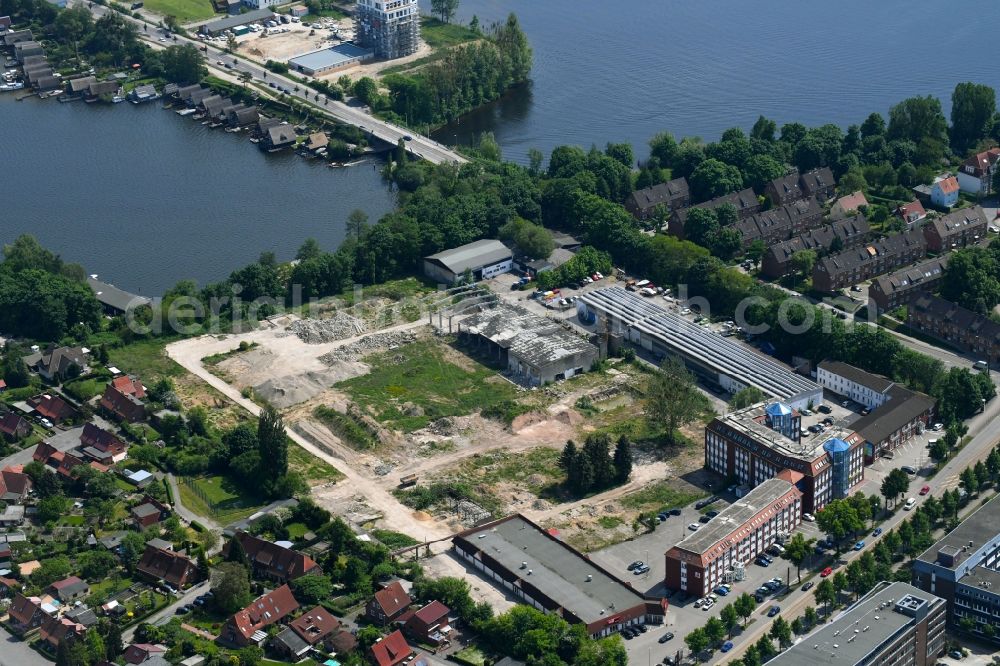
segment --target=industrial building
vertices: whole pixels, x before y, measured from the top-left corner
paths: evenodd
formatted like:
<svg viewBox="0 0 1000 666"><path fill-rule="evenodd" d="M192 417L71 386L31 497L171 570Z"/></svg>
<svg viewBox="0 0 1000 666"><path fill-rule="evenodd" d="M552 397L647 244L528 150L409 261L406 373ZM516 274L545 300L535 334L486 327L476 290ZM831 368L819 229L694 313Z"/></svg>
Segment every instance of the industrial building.
<svg viewBox="0 0 1000 666"><path fill-rule="evenodd" d="M209 22L204 24L199 28L199 32L211 36L216 36L228 30L253 23L261 23L272 19L277 15L270 9L264 7L250 10L244 13Z"/></svg>
<svg viewBox="0 0 1000 666"><path fill-rule="evenodd" d="M358 0L356 7L355 34L359 45L374 51L376 58L393 59L407 56L416 52L420 42L418 0Z"/></svg>
<svg viewBox="0 0 1000 666"><path fill-rule="evenodd" d="M955 628L967 631L978 638L1000 642L1000 544L1000 498L994 497L912 562L912 583L923 591L944 598L948 608L948 624ZM965 618L973 620L971 629L963 628Z"/></svg>
<svg viewBox="0 0 1000 666"><path fill-rule="evenodd" d="M742 577L737 573L777 540L780 534L788 535L800 522L802 493L791 483L792 473L786 469L776 477L763 482L691 535L666 552L665 586L670 589L681 590L698 597L704 596L720 584Z"/></svg>
<svg viewBox="0 0 1000 666"><path fill-rule="evenodd" d="M311 76L318 76L356 65L374 58L374 50L362 48L350 43L340 43L342 44L296 56L288 60L289 69Z"/></svg>
<svg viewBox="0 0 1000 666"><path fill-rule="evenodd" d="M502 305L479 313L459 323L459 333L489 346L490 352L515 377L532 386L565 379L589 370L599 357L598 347L556 322L530 312L520 306Z"/></svg>
<svg viewBox="0 0 1000 666"><path fill-rule="evenodd" d="M594 562L520 514L515 514L460 533L453 538L453 549L460 558L467 562L504 592L516 598L518 602L561 617L571 624L584 624L589 635L596 638L612 635L627 626L663 622L665 614L664 600L647 598Z"/></svg>
<svg viewBox="0 0 1000 666"><path fill-rule="evenodd" d="M620 287L614 286L581 295L577 311L582 321L600 319L597 329L621 335L634 345L648 351L658 358L671 356L679 359L698 377L731 393L753 386L793 407L799 408L822 402L822 388L808 379L796 374L781 364L730 338L723 337L655 304L648 299Z"/></svg>
<svg viewBox="0 0 1000 666"><path fill-rule="evenodd" d="M752 487L776 476L784 469L792 472L791 482L802 492L802 511L811 513L825 506L830 500L843 498L864 478L863 457L863 438L853 431L835 426L820 434L812 435L801 428L801 414L784 403L760 403L716 418L705 427L705 466L725 477L735 477L739 484Z"/></svg>
<svg viewBox="0 0 1000 666"><path fill-rule="evenodd" d="M820 385L836 394L846 397L870 410L850 426L864 441L866 463L870 464L880 457L904 444L920 433L932 420L936 403L934 399L922 393L914 391L886 378L869 373L845 363L833 361L822 361L817 368L817 380Z"/></svg>
<svg viewBox="0 0 1000 666"><path fill-rule="evenodd" d="M883 582L838 616L833 622L826 624L768 662L773 666L933 666L945 646L945 605L943 600L901 582Z"/></svg>
<svg viewBox="0 0 1000 666"><path fill-rule="evenodd" d="M474 281L488 279L510 271L513 264L513 252L500 241L485 239L434 254L424 258L424 273L430 278L444 284L452 285L462 281L466 274L470 274Z"/></svg>

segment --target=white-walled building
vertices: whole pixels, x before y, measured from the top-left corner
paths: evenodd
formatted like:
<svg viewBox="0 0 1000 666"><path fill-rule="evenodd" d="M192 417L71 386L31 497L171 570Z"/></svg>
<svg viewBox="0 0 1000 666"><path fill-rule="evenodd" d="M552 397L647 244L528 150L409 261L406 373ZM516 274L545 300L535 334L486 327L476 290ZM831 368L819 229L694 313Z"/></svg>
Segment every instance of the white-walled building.
<svg viewBox="0 0 1000 666"><path fill-rule="evenodd" d="M424 258L424 273L430 278L449 285L459 283L467 272L471 274L473 281L485 280L510 271L513 265L513 252L499 240L482 240L440 252Z"/></svg>
<svg viewBox="0 0 1000 666"><path fill-rule="evenodd" d="M843 362L831 361L822 361L817 368L817 381L822 387L842 396L846 397L871 410L884 404L889 398L889 392L895 383L885 378L868 373Z"/></svg>

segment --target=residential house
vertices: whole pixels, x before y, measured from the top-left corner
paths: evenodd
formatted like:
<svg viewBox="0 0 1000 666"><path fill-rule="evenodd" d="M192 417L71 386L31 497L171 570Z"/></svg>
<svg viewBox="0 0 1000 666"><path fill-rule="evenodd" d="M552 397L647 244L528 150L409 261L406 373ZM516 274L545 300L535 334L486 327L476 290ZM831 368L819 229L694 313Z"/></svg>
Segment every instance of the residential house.
<svg viewBox="0 0 1000 666"><path fill-rule="evenodd" d="M921 259L926 255L927 243L921 230L915 229L900 234L896 234L865 245L847 250L819 259L813 269L813 288L818 291L828 293L859 283Z"/></svg>
<svg viewBox="0 0 1000 666"><path fill-rule="evenodd" d="M451 631L449 620L450 609L439 601L435 600L427 604L420 609L410 613L404 625L404 631L417 642L437 646L450 641L448 635Z"/></svg>
<svg viewBox="0 0 1000 666"><path fill-rule="evenodd" d="M747 188L738 192L728 194L696 205L689 208L677 210L671 217L668 223L669 233L680 238L684 239L684 226L689 212L694 208L703 208L713 210L725 204L729 204L736 208L738 219L742 220L758 213L762 207L760 202L752 189Z"/></svg>
<svg viewBox="0 0 1000 666"><path fill-rule="evenodd" d="M924 225L923 229L929 251L942 252L976 243L986 238L989 223L985 212L980 205L955 211L941 217L936 218Z"/></svg>
<svg viewBox="0 0 1000 666"><path fill-rule="evenodd" d="M24 523L25 509L24 505L12 504L7 504L0 513L0 527L7 528L19 527Z"/></svg>
<svg viewBox="0 0 1000 666"><path fill-rule="evenodd" d="M259 113L256 107L236 107L230 109L227 120L229 127L246 127L254 124L259 121Z"/></svg>
<svg viewBox="0 0 1000 666"><path fill-rule="evenodd" d="M865 242L870 231L870 227L865 217L860 214L853 217L835 220L829 225L814 229L786 241L770 246L763 256L761 268L764 274L773 278L779 278L792 272L791 259L796 252L804 250L812 250L820 256L831 250L835 244L839 244L839 251L856 247Z"/></svg>
<svg viewBox="0 0 1000 666"><path fill-rule="evenodd" d="M376 666L397 666L405 661L413 654L413 650L407 643L402 633L396 630L371 646L369 650L369 656Z"/></svg>
<svg viewBox="0 0 1000 666"><path fill-rule="evenodd" d="M15 594L21 589L21 583L15 579L7 577L0 577L0 595L4 598L12 597ZM9 567L9 556L8 554L8 569Z"/></svg>
<svg viewBox="0 0 1000 666"><path fill-rule="evenodd" d="M896 214L909 226L914 224L927 217L927 213L920 201L915 199L909 203L900 205L896 210Z"/></svg>
<svg viewBox="0 0 1000 666"><path fill-rule="evenodd" d="M159 98L158 92L153 84L147 84L138 86L129 92L129 100L135 104L151 101Z"/></svg>
<svg viewBox="0 0 1000 666"><path fill-rule="evenodd" d="M166 518L166 515L156 506L151 503L146 502L131 509L130 513L134 525L137 529L142 530L157 524Z"/></svg>
<svg viewBox="0 0 1000 666"><path fill-rule="evenodd" d="M874 303L879 313L887 312L909 303L915 298L925 292L931 292L942 279L949 255L945 254L876 278L871 283L868 290L870 302Z"/></svg>
<svg viewBox="0 0 1000 666"><path fill-rule="evenodd" d="M222 642L238 647L263 644L267 636L265 629L269 626L278 622L299 608L299 604L287 584L257 598L250 605L234 614L225 624L219 637Z"/></svg>
<svg viewBox="0 0 1000 666"><path fill-rule="evenodd" d="M197 564L187 556L165 549L157 547L150 542L146 547L140 560L136 566L138 572L153 581L163 581L180 590L197 580L198 576Z"/></svg>
<svg viewBox="0 0 1000 666"><path fill-rule="evenodd" d="M64 613L64 617L83 626L83 627L88 628L98 624L99 619L95 611L86 605L81 603L68 610Z"/></svg>
<svg viewBox="0 0 1000 666"><path fill-rule="evenodd" d="M226 119L225 110L234 106L232 99L227 97L222 99L221 95L219 98L210 102L207 99L203 101L203 106L205 113L207 119L218 122Z"/></svg>
<svg viewBox="0 0 1000 666"><path fill-rule="evenodd" d="M868 202L862 191L857 191L849 195L840 198L831 206L830 215L833 218L839 218L848 217L862 211L862 207L869 206Z"/></svg>
<svg viewBox="0 0 1000 666"><path fill-rule="evenodd" d="M22 466L8 466L0 470L0 501L11 503L20 503L25 499L32 489L32 481L31 477L24 473Z"/></svg>
<svg viewBox="0 0 1000 666"><path fill-rule="evenodd" d="M782 206L807 197L802 190L800 175L797 170L771 181L764 187L764 196L771 201L772 206L777 207Z"/></svg>
<svg viewBox="0 0 1000 666"><path fill-rule="evenodd" d="M316 645L328 638L339 628L340 623L331 613L321 606L317 606L292 622L272 640L272 647L291 661L298 661Z"/></svg>
<svg viewBox="0 0 1000 666"><path fill-rule="evenodd" d="M141 400L146 398L146 391L144 386L138 377L131 375L122 375L112 379L111 384L116 390L126 395L130 395Z"/></svg>
<svg viewBox="0 0 1000 666"><path fill-rule="evenodd" d="M303 639L295 632L290 628L286 627L273 637L269 646L283 658L291 663L295 663L301 660L313 647Z"/></svg>
<svg viewBox="0 0 1000 666"><path fill-rule="evenodd" d="M326 149L329 143L329 138L325 132L317 132L309 135L309 136L303 147L309 152L314 153Z"/></svg>
<svg viewBox="0 0 1000 666"><path fill-rule="evenodd" d="M824 202L830 199L835 195L836 187L836 183L830 167L823 167L811 170L801 175L800 180L800 187L803 193L806 197L813 198L820 202Z"/></svg>
<svg viewBox="0 0 1000 666"><path fill-rule="evenodd" d="M276 151L292 146L296 140L296 134L292 126L279 124L275 126L268 128L263 137L263 139L258 145L264 150L271 152Z"/></svg>
<svg viewBox="0 0 1000 666"><path fill-rule="evenodd" d="M54 582L49 586L48 591L52 596L57 598L64 603L68 603L85 597L89 595L90 591L89 585L77 576L71 576L62 580Z"/></svg>
<svg viewBox="0 0 1000 666"><path fill-rule="evenodd" d="M131 293L105 282L98 280L96 275L90 275L87 279L88 285L94 293L96 299L100 303L105 314L112 317L135 311L137 308L150 306L153 302L150 298ZM139 86L132 91L131 95L144 88L152 88L152 86Z"/></svg>
<svg viewBox="0 0 1000 666"><path fill-rule="evenodd" d="M74 368L80 374L85 374L88 370L87 358L88 354L82 347L60 347L56 348L51 346L42 352L33 354L25 358L28 365L37 371L39 375L48 381L59 381L66 378Z"/></svg>
<svg viewBox="0 0 1000 666"><path fill-rule="evenodd" d="M642 220L649 218L657 208L661 206L671 210L676 210L687 207L690 203L690 192L686 179L683 177L632 192L625 201L625 208L636 218Z"/></svg>
<svg viewBox="0 0 1000 666"><path fill-rule="evenodd" d="M403 589L398 581L394 581L381 590L377 591L367 604L365 610L365 615L372 623L384 626L396 620L406 612L412 602L411 598Z"/></svg>
<svg viewBox="0 0 1000 666"><path fill-rule="evenodd" d="M1000 323L995 322L987 316L974 312L944 299L925 293L914 299L907 309L907 323L910 327L946 342L991 364L1000 363Z"/></svg>
<svg viewBox="0 0 1000 666"><path fill-rule="evenodd" d="M66 641L72 641L83 637L86 631L84 626L66 617L52 616L45 616L40 625L40 638L52 652L56 652L61 644Z"/></svg>
<svg viewBox="0 0 1000 666"><path fill-rule="evenodd" d="M992 182L1000 161L1000 148L995 147L985 151L977 153L969 157L962 165L958 171L956 178L961 191L978 197L987 196L993 191Z"/></svg>
<svg viewBox="0 0 1000 666"><path fill-rule="evenodd" d="M26 438L32 431L32 425L27 419L13 412L7 412L0 416L0 432L7 441L14 442Z"/></svg>
<svg viewBox="0 0 1000 666"><path fill-rule="evenodd" d="M42 394L28 399L26 402L39 416L46 418L52 423L56 425L73 420L78 417L78 412L67 401L57 394Z"/></svg>
<svg viewBox="0 0 1000 666"><path fill-rule="evenodd" d="M121 89L121 85L119 81L115 80L99 81L92 82L89 86L84 100L90 102L102 99L108 101L119 93Z"/></svg>
<svg viewBox="0 0 1000 666"><path fill-rule="evenodd" d="M27 597L21 593L17 593L8 609L10 623L14 629L23 633L28 631L38 626L41 622L43 615L41 611L41 599L38 597Z"/></svg>
<svg viewBox="0 0 1000 666"><path fill-rule="evenodd" d="M937 207L943 209L948 209L954 206L958 203L960 188L956 177L951 176L936 179L931 186L930 199L932 204Z"/></svg>
<svg viewBox="0 0 1000 666"><path fill-rule="evenodd" d="M749 248L754 241L759 240L768 246L788 240L790 236L799 234L822 225L822 212L815 199L809 199L795 201L779 208L759 213L736 223L736 229L740 232L744 249Z"/></svg>
<svg viewBox="0 0 1000 666"><path fill-rule="evenodd" d="M350 632L343 629L339 629L333 633L324 640L324 650L338 654L348 654L356 650L358 644L355 635Z"/></svg>
<svg viewBox="0 0 1000 666"><path fill-rule="evenodd" d="M157 644L141 643L133 643L128 646L123 655L125 662L129 664L137 665L147 661L154 656L163 656L167 651L166 646Z"/></svg>
<svg viewBox="0 0 1000 666"><path fill-rule="evenodd" d="M117 388L113 383L109 383L106 387L99 404L101 408L114 418L130 423L135 423L145 420L146 416L145 404L134 394L123 392Z"/></svg>
<svg viewBox="0 0 1000 666"><path fill-rule="evenodd" d="M5 543L0 543L0 569L10 569L12 561L12 550L9 543L3 542ZM1 593L5 590L0 590Z"/></svg>
<svg viewBox="0 0 1000 666"><path fill-rule="evenodd" d="M77 77L66 82L66 90L68 96L75 97L80 97L87 92L91 83L95 83L97 80L93 75L87 75L89 76Z"/></svg>
<svg viewBox="0 0 1000 666"><path fill-rule="evenodd" d="M127 446L121 439L114 434L96 426L92 423L88 422L84 427L80 437L82 453L87 457L107 465L120 462L125 459L127 452Z"/></svg>
<svg viewBox="0 0 1000 666"><path fill-rule="evenodd" d="M238 541L246 553L255 577L265 578L280 582L288 582L301 576L320 572L319 565L310 557L294 550L265 540L243 531L237 531L232 538ZM228 540L223 549L223 554L228 555L232 540Z"/></svg>

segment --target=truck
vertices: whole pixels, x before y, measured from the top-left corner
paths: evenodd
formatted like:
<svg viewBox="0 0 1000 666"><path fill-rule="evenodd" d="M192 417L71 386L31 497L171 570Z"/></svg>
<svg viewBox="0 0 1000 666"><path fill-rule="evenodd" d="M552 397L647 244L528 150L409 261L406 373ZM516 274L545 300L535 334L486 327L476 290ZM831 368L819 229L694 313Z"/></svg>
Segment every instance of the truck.
<svg viewBox="0 0 1000 666"><path fill-rule="evenodd" d="M399 488L403 488L410 487L416 485L418 479L418 475L414 474L410 474L401 477L400 479Z"/></svg>

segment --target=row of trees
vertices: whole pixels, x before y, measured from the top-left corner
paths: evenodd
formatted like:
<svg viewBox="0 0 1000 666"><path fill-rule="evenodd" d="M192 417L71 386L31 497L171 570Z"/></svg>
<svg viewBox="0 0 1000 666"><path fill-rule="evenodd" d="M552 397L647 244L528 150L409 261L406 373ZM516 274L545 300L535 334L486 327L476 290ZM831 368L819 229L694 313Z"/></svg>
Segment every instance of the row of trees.
<svg viewBox="0 0 1000 666"><path fill-rule="evenodd" d="M940 292L942 297L957 304L981 314L989 314L1000 302L1000 246L992 244L986 247L972 247L953 251L949 256L948 263L941 280Z"/></svg>
<svg viewBox="0 0 1000 666"><path fill-rule="evenodd" d="M627 482L632 470L633 458L631 442L624 436L619 437L612 455L611 450L611 437L606 434L590 434L586 439L582 448L578 448L573 440L568 441L559 457L559 466L566 475L565 485L574 495L581 496L600 491Z"/></svg>

